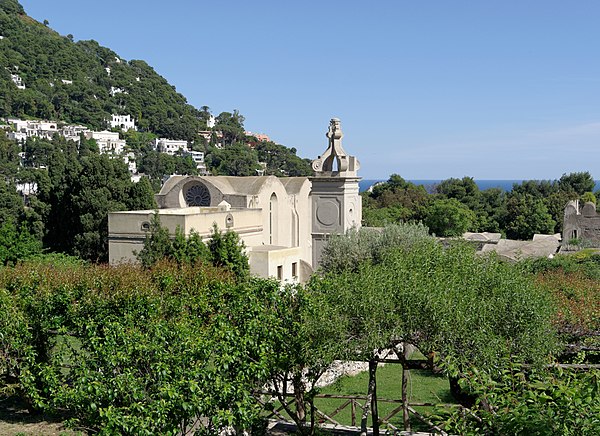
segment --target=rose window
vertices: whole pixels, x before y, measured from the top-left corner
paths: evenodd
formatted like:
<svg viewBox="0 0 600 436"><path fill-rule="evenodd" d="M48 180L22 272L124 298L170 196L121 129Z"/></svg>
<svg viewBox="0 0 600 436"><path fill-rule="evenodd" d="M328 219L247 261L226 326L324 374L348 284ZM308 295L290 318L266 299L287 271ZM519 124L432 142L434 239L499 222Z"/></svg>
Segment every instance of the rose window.
<svg viewBox="0 0 600 436"><path fill-rule="evenodd" d="M189 188L186 192L185 197L188 206L200 206L205 207L210 206L211 199L209 190L204 185L200 184L195 184Z"/></svg>

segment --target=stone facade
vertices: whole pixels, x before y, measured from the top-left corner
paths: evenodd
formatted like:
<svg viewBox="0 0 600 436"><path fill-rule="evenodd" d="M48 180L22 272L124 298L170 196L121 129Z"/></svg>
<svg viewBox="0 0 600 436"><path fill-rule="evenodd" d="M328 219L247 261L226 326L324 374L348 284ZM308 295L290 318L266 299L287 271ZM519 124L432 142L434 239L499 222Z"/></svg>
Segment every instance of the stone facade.
<svg viewBox="0 0 600 436"><path fill-rule="evenodd" d="M587 202L581 208L578 200L572 200L566 206L564 212L564 216L563 233L562 237L564 245L568 245L572 239L576 239L595 246L600 246L600 216L597 212L595 203Z"/></svg>
<svg viewBox="0 0 600 436"><path fill-rule="evenodd" d="M328 135L329 147L323 155L312 163L316 174L314 178L298 177L279 178L272 176L239 177L219 176L173 176L166 181L156 198L161 222L173 235L178 225L187 236L193 230L208 239L214 222L222 230L230 229L238 233L248 250L251 272L262 277L274 277L283 282L306 281L318 263L322 247L330 234L344 232L349 228L359 226L362 216L357 173L359 165L355 157L347 155L341 146L341 129L339 120L332 119ZM135 260L135 253L142 249L153 211L113 212L109 214L109 256L111 264Z"/></svg>
<svg viewBox="0 0 600 436"><path fill-rule="evenodd" d="M313 161L312 166L316 176L311 178L312 186L311 194L312 212L312 265L318 265L322 250L327 241L328 236L332 234L342 234L351 228L360 227L362 216L362 200L359 194L359 178L357 174L360 165L356 157L347 155L342 146L343 135L339 119L333 118L330 123L329 130L326 135L329 141L328 147L323 154Z"/></svg>

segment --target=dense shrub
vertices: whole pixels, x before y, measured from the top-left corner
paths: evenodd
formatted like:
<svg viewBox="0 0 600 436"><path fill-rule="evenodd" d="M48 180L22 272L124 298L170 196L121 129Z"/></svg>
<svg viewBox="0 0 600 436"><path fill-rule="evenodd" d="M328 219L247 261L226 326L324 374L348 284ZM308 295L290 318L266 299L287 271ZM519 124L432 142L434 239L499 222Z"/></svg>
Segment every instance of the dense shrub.
<svg viewBox="0 0 600 436"><path fill-rule="evenodd" d="M362 230L333 240L324 253L325 265L322 277L313 281L310 286L337 311L336 321L344 324L349 353L369 355L373 349L390 347L393 343L402 340L416 345L425 353L436 353L451 360L457 366L475 366L479 368L493 370L503 365L502 361L510 357L533 363L540 363L548 359L555 346L556 339L551 325L552 301L548 294L535 287L533 280L517 266L504 263L493 256L483 257L476 256L472 247L458 242L445 246L427 235L423 227L406 225L387 231L398 232L397 238Z"/></svg>
<svg viewBox="0 0 600 436"><path fill-rule="evenodd" d="M477 434L512 435L574 435L600 434L600 374L597 370L586 373L569 372L559 370L538 372L525 371L517 365L503 371L500 377L491 378L487 373L471 372L461 382L464 389L479 396L479 400L468 415L462 410L456 410L448 416L440 417L444 422L446 431L452 434L472 435Z"/></svg>
<svg viewBox="0 0 600 436"><path fill-rule="evenodd" d="M243 283L234 283L225 273L210 267L200 269L185 265L158 264L149 270L128 266L113 268L90 266L51 267L37 264L0 269L0 354L7 357L0 371L15 378L33 407L48 411L65 411L72 416L70 423L74 426L103 434L175 434L194 422L197 417L208 417L209 429L228 424L250 427L258 418L258 406L252 396L252 391L268 379L274 352L280 341L274 338L281 320L274 309L282 295L278 283L266 280L251 279Z"/></svg>

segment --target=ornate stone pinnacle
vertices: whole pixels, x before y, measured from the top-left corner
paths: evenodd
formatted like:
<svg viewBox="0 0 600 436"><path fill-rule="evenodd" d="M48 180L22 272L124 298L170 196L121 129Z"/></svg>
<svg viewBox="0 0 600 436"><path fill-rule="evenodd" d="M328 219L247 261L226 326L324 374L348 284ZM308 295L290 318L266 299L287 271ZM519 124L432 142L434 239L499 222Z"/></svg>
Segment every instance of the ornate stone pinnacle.
<svg viewBox="0 0 600 436"><path fill-rule="evenodd" d="M342 143L343 133L341 127L341 121L337 118L332 118L330 121L329 129L325 136L329 139L328 147L324 153L311 163L317 177L356 177L357 170L361 167L355 156L349 156L342 147Z"/></svg>

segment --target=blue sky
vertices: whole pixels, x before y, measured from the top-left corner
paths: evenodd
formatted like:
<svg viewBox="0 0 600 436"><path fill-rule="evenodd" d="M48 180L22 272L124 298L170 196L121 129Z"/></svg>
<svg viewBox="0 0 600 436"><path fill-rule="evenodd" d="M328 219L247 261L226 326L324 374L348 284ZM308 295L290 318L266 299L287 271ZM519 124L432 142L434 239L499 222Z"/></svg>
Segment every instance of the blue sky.
<svg viewBox="0 0 600 436"><path fill-rule="evenodd" d="M89 2L80 0L20 0L27 13L39 21L48 20L52 28L64 35L71 33L77 39L94 39L128 59L145 59L196 107L207 105L215 113L237 109L246 117L245 129L270 135L275 141L297 149L300 156L314 158L326 149L325 135L330 117L340 117L344 133L344 148L360 159L362 178L386 178L394 172L408 179L439 179L469 175L478 179L553 179L572 171L588 171L600 179L600 2L584 0L569 2L552 0L454 1L278 1L106 0Z"/></svg>

